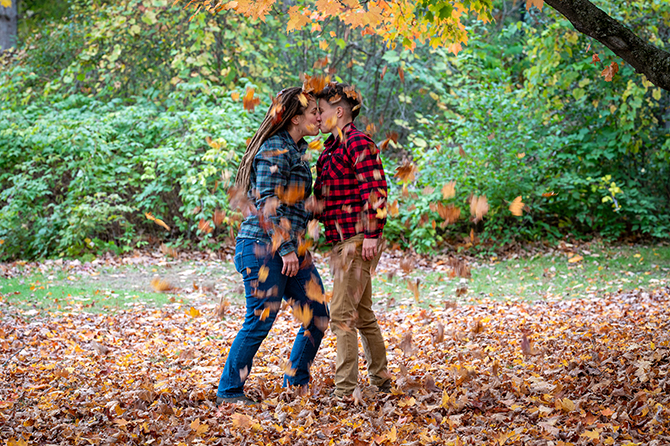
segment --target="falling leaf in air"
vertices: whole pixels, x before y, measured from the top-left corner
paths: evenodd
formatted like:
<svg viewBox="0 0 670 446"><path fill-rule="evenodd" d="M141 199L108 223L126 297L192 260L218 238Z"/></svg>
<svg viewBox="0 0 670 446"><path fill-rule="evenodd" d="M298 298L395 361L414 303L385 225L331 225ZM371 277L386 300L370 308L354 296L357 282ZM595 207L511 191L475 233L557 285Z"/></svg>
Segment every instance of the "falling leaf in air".
<svg viewBox="0 0 670 446"><path fill-rule="evenodd" d="M594 66L597 62L601 62L601 59L600 59L598 54L596 53L594 53L592 57L592 64L594 64Z"/></svg>
<svg viewBox="0 0 670 446"><path fill-rule="evenodd" d="M312 310L307 303L303 307L299 304L295 304L292 308L294 318L302 323L303 327L307 328L309 326L313 316Z"/></svg>
<svg viewBox="0 0 670 446"><path fill-rule="evenodd" d="M198 309L194 307L190 307L188 311L186 313L193 318L198 317L202 314L201 313Z"/></svg>
<svg viewBox="0 0 670 446"><path fill-rule="evenodd" d="M413 181L418 170L412 161L406 160L400 165L396 168L396 172L394 176L400 180L401 182L408 183Z"/></svg>
<svg viewBox="0 0 670 446"><path fill-rule="evenodd" d="M254 97L255 89L248 87L245 94L243 98L243 105L245 109L249 111L253 111L260 103L260 98Z"/></svg>
<svg viewBox="0 0 670 446"><path fill-rule="evenodd" d="M145 213L145 217L150 220L161 226L167 230L169 231L170 229L170 227L162 220L155 217L150 213Z"/></svg>
<svg viewBox="0 0 670 446"><path fill-rule="evenodd" d="M486 196L482 195L483 196L474 196L471 198L470 207L471 214L474 218L475 223L482 220L483 216L489 211L489 205Z"/></svg>
<svg viewBox="0 0 670 446"><path fill-rule="evenodd" d="M161 278L155 278L150 281L152 287L155 291L162 292L168 292L176 289L169 281L160 279Z"/></svg>
<svg viewBox="0 0 670 446"><path fill-rule="evenodd" d="M543 9L544 0L526 0L526 9L529 10L533 6L537 7L540 11Z"/></svg>
<svg viewBox="0 0 670 446"><path fill-rule="evenodd" d="M199 223L198 224L198 230L203 233L207 234L211 233L213 229L208 221L204 219L200 219Z"/></svg>
<svg viewBox="0 0 670 446"><path fill-rule="evenodd" d="M451 181L447 183L442 187L442 194L444 200L449 199L455 197L455 186L456 182L455 181Z"/></svg>
<svg viewBox="0 0 670 446"><path fill-rule="evenodd" d="M398 69L398 74L400 79L403 84L405 83L405 77L403 68L399 66Z"/></svg>
<svg viewBox="0 0 670 446"><path fill-rule="evenodd" d="M522 196L517 196L512 202L509 207L510 212L515 216L522 216L522 212L524 205L522 201Z"/></svg>
<svg viewBox="0 0 670 446"><path fill-rule="evenodd" d="M383 80L387 70L388 66L386 65L385 65L382 70L380 76L380 80Z"/></svg>

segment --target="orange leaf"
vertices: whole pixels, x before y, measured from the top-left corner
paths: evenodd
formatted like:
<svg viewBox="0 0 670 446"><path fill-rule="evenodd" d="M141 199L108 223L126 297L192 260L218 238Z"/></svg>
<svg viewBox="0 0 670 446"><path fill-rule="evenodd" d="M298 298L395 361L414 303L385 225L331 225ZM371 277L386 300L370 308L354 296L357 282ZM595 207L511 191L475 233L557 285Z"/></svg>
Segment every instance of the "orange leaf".
<svg viewBox="0 0 670 446"><path fill-rule="evenodd" d="M614 60L610 65L603 70L601 74L605 79L606 82L611 82L613 77L619 70L619 65Z"/></svg>
<svg viewBox="0 0 670 446"><path fill-rule="evenodd" d="M380 80L383 80L387 70L388 66L386 65L385 65L382 70L380 76Z"/></svg>
<svg viewBox="0 0 670 446"><path fill-rule="evenodd" d="M199 231L208 234L213 230L209 222L210 221L204 220L206 219L201 219L198 224L198 227Z"/></svg>
<svg viewBox="0 0 670 446"><path fill-rule="evenodd" d="M258 97L254 97L255 89L251 88L247 88L245 96L243 98L243 105L245 109L249 111L253 111L260 103L260 99Z"/></svg>
<svg viewBox="0 0 670 446"><path fill-rule="evenodd" d="M406 161L401 165L396 168L396 172L394 176L402 182L408 183L414 180L416 174L418 170L414 164L414 163L408 160L404 160Z"/></svg>
<svg viewBox="0 0 670 446"><path fill-rule="evenodd" d="M543 7L544 1L545 0L526 0L526 6L527 10L531 10L529 9L533 6L535 6L541 11Z"/></svg>
<svg viewBox="0 0 670 446"><path fill-rule="evenodd" d="M404 84L405 80L405 78L404 71L402 67L398 67L398 74L402 83Z"/></svg>
<svg viewBox="0 0 670 446"><path fill-rule="evenodd" d="M312 20L309 18L310 12L307 10L301 11L301 5L293 5L288 11L289 20L288 21L286 31L288 33L295 30L299 30L309 23Z"/></svg>
<svg viewBox="0 0 670 446"><path fill-rule="evenodd" d="M269 269L266 265L262 265L259 269L258 275L258 279L260 283L264 283L266 281L269 274Z"/></svg>
<svg viewBox="0 0 670 446"><path fill-rule="evenodd" d="M596 52L592 57L592 62L594 65L598 62L601 62L601 59L600 59L598 54Z"/></svg>
<svg viewBox="0 0 670 446"><path fill-rule="evenodd" d="M442 191L443 199L447 199L452 198L455 196L455 181L450 181L443 186Z"/></svg>

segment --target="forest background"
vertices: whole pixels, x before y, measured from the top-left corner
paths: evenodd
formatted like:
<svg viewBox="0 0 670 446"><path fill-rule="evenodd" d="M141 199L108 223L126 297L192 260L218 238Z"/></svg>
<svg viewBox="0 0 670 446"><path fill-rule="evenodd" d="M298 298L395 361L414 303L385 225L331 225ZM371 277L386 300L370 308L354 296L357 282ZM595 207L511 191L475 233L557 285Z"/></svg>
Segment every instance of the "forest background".
<svg viewBox="0 0 670 446"><path fill-rule="evenodd" d="M376 35L364 34L336 20L325 20L319 33L306 28L287 33L293 1L278 2L263 21L225 10L214 15L165 0L69 1L26 0L19 3L18 45L0 55L0 260L52 257L93 257L107 250L119 254L163 242L167 248L216 249L231 245L240 217L229 205L226 192L246 146L277 90L302 83L303 73L356 84L365 101L360 120L385 147L382 153L390 183L389 220L385 234L397 247L430 254L459 247L487 253L522 241L555 241L566 238L646 240L667 239L670 232L670 95L638 74L599 42L577 32L567 20L550 8L527 10L525 2L493 1L492 22L464 18L469 40L456 55L444 47L418 43L412 50L388 44ZM624 7L599 0L593 2L659 48L667 49L670 32L670 12L663 1L628 1ZM485 218L469 218L473 197L486 197L488 211ZM512 215L508 207L519 196L523 204L521 216ZM608 77L605 71L615 61L622 69ZM463 210L457 220L450 209Z"/></svg>

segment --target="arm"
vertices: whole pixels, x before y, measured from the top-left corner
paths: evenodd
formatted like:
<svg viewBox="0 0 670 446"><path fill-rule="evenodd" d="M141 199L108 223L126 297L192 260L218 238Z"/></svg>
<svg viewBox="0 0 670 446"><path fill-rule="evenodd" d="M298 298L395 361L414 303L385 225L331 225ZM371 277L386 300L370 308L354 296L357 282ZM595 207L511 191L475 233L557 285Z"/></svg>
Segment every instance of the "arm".
<svg viewBox="0 0 670 446"><path fill-rule="evenodd" d="M285 149L275 140L271 139L265 142L255 157L254 164L256 177L257 207L259 211L259 218L267 233L271 238L279 236L277 232L281 226L281 221L286 211L286 204L281 203L277 195L277 190L287 188L288 178L290 174L289 152L282 153ZM282 241L277 250L282 257L296 251L295 243L291 237L282 237Z"/></svg>
<svg viewBox="0 0 670 446"><path fill-rule="evenodd" d="M381 237L386 220L387 185L379 151L374 143L370 139L363 136L355 136L348 141L349 147L348 154L352 157L351 161L358 182L363 208L365 239L376 239Z"/></svg>

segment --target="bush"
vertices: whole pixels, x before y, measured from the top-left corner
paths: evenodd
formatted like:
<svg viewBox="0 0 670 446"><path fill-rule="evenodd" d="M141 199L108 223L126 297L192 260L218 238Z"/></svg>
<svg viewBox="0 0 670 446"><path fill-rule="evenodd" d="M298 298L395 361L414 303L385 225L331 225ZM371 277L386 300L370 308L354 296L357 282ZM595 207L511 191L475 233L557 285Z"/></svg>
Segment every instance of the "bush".
<svg viewBox="0 0 670 446"><path fill-rule="evenodd" d="M170 97L168 109L159 107L147 100L139 100L133 105L123 105L119 99L104 103L77 94L55 104L0 111L0 237L5 243L0 246L0 258L30 258L55 254L75 256L94 249L95 238L107 248L118 245L119 249L131 249L146 241L147 236L160 234L168 240L194 239L208 245L235 226L235 218L229 214L214 232L207 234L197 230L201 219L210 221L215 209L227 210L226 187L244 150L245 140L253 134L258 117L253 117L220 91L200 85L200 95L180 89ZM163 220L171 229L167 232L144 216L145 211Z"/></svg>

